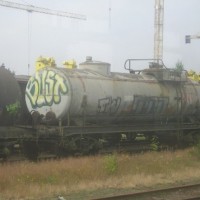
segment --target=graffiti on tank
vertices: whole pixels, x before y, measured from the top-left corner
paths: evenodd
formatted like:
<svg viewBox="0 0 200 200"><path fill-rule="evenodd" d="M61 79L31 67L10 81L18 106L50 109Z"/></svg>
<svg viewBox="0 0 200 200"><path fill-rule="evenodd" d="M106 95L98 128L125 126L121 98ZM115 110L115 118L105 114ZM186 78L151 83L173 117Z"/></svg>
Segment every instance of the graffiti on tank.
<svg viewBox="0 0 200 200"><path fill-rule="evenodd" d="M20 103L21 102L17 101L16 102L12 104L6 105L6 111L10 114L16 114L20 108Z"/></svg>
<svg viewBox="0 0 200 200"><path fill-rule="evenodd" d="M118 110L121 103L121 98L119 97L115 98L109 97L105 98L103 98L98 100L98 113L102 113L115 114Z"/></svg>
<svg viewBox="0 0 200 200"><path fill-rule="evenodd" d="M168 97L164 97L148 96L139 96L135 95L134 98L132 110L132 113L137 114L162 114L165 109L167 108L169 101Z"/></svg>
<svg viewBox="0 0 200 200"><path fill-rule="evenodd" d="M63 95L67 94L68 90L68 88L64 78L58 74L51 70L44 70L42 73L36 72L35 77L31 77L27 85L26 91L26 95L28 98L32 106L32 108L35 108L45 106L50 106L54 104L59 104L61 101L62 95Z"/></svg>

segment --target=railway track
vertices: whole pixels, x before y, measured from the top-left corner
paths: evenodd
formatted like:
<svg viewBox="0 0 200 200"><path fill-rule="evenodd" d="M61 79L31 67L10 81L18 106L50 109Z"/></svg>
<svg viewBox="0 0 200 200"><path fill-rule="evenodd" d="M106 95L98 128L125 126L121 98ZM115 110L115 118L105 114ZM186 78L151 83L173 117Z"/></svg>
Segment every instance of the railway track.
<svg viewBox="0 0 200 200"><path fill-rule="evenodd" d="M92 199L93 200L131 200L135 199L140 200L169 200L167 199L174 200L200 200L200 183L196 184L194 184L181 186L171 187L162 189L146 191L141 192L133 193L122 195L112 196L100 198Z"/></svg>

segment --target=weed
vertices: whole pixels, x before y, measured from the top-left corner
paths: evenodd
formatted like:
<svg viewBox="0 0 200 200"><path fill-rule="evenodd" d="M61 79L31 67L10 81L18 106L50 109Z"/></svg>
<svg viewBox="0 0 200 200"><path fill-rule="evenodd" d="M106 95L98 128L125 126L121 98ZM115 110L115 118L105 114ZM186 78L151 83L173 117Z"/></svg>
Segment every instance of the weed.
<svg viewBox="0 0 200 200"><path fill-rule="evenodd" d="M107 155L109 156L105 156L105 162L104 160L105 164L105 168L106 170L109 174L113 174L117 171L117 167L118 167L116 155Z"/></svg>
<svg viewBox="0 0 200 200"><path fill-rule="evenodd" d="M156 136L152 136L151 141L151 142L150 146L152 151L158 151L159 149L159 144L158 137Z"/></svg>
<svg viewBox="0 0 200 200"><path fill-rule="evenodd" d="M198 141L196 145L192 148L191 153L192 155L196 156L197 159L200 159L200 141Z"/></svg>

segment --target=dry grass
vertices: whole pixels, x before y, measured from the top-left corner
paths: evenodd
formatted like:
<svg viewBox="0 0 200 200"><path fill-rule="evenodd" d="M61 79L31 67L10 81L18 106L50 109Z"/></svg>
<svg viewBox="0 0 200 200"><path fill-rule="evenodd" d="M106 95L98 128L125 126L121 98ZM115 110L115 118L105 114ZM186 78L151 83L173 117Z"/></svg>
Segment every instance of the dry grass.
<svg viewBox="0 0 200 200"><path fill-rule="evenodd" d="M38 199L39 197L56 196L60 194L67 194L83 190L93 190L101 188L133 188L143 186L147 187L154 185L178 182L189 180L194 180L200 177L200 160L196 155L191 153L192 149L174 152L163 152L161 153L155 152L133 155L122 155L102 156L75 158L71 158L55 161L49 161L37 163L26 162L11 164L4 164L0 165L0 199L24 199L33 198Z"/></svg>

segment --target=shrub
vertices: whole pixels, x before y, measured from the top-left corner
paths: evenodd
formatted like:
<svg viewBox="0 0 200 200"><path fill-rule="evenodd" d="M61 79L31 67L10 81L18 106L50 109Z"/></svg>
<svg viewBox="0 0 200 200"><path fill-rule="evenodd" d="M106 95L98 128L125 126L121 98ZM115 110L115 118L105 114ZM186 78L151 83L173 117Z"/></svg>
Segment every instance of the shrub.
<svg viewBox="0 0 200 200"><path fill-rule="evenodd" d="M152 136L151 141L150 147L152 151L158 151L159 149L159 144L158 137L156 136Z"/></svg>
<svg viewBox="0 0 200 200"><path fill-rule="evenodd" d="M115 155L107 155L109 156L105 156L105 161L104 159L105 167L106 171L110 174L114 174L117 170L118 166L117 159Z"/></svg>

